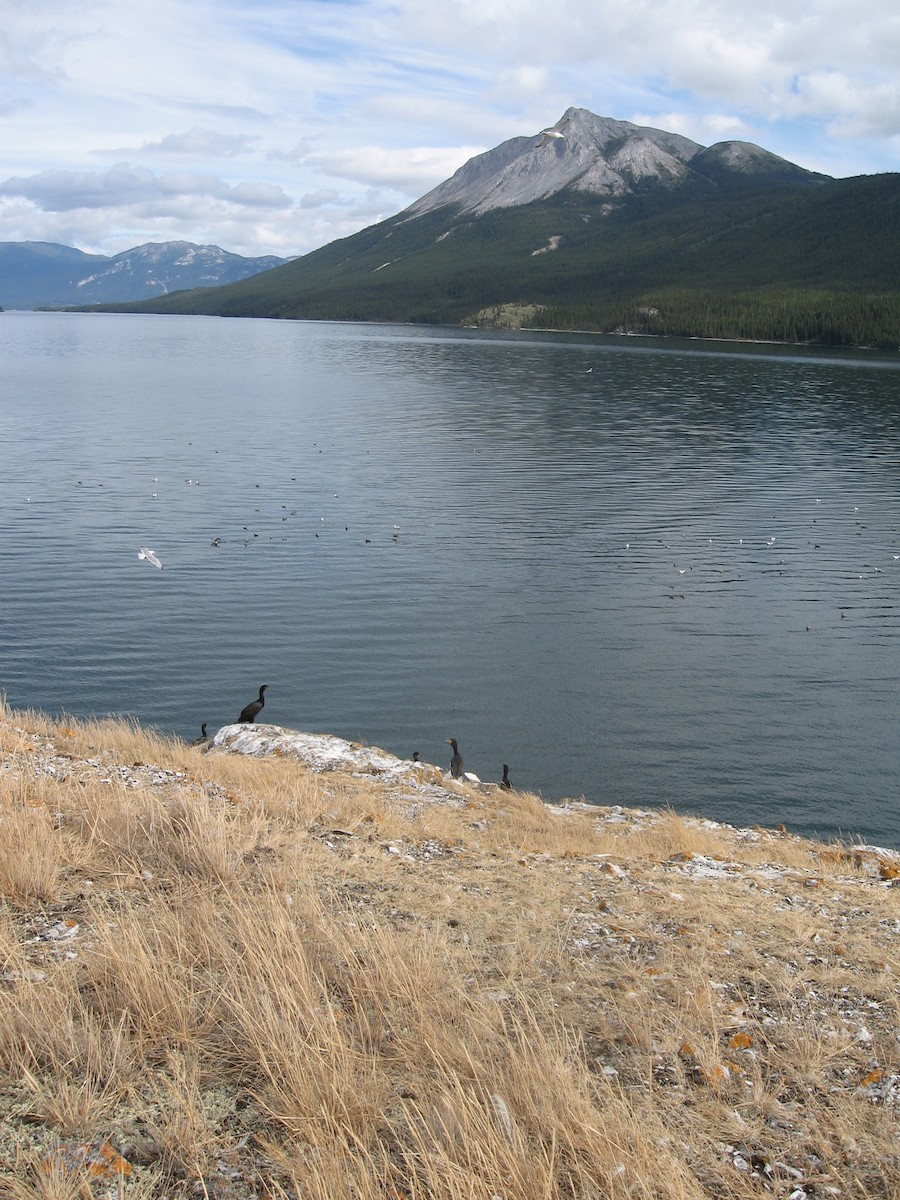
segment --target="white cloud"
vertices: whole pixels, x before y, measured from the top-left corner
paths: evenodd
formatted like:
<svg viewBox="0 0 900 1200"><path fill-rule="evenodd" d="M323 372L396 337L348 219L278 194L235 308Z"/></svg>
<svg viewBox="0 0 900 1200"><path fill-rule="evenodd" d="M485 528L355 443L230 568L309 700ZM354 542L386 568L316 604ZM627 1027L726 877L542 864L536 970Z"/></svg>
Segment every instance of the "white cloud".
<svg viewBox="0 0 900 1200"><path fill-rule="evenodd" d="M488 89L487 96L492 102L502 105L511 105L518 111L527 99L535 96L543 98L548 91L551 75L548 69L541 65L522 65L501 72Z"/></svg>
<svg viewBox="0 0 900 1200"><path fill-rule="evenodd" d="M166 135L156 142L145 142L141 149L147 154L158 153L165 155L181 155L195 158L212 157L233 157L249 153L260 138L245 135L222 133L199 127L195 127L183 133L175 133Z"/></svg>
<svg viewBox="0 0 900 1200"><path fill-rule="evenodd" d="M334 205L339 199L339 193L333 189L320 189L317 191L305 194L300 199L300 206L305 209L315 209L330 205Z"/></svg>
<svg viewBox="0 0 900 1200"><path fill-rule="evenodd" d="M0 118L13 115L16 112L28 107L30 102L23 97L10 95L11 96L0 96Z"/></svg>
<svg viewBox="0 0 900 1200"><path fill-rule="evenodd" d="M304 251L399 210L450 175L471 154L554 123L569 104L679 132L704 144L735 137L750 140L803 165L835 175L900 168L900 22L891 0L672 0L539 0L352 0L156 0L152 7L127 0L42 0L42 4L7 3L0 29L0 128L4 149L0 236L70 241L103 249L124 239L212 241L243 253Z"/></svg>
<svg viewBox="0 0 900 1200"><path fill-rule="evenodd" d="M11 196L26 199L48 212L57 212L80 208L99 208L145 198L152 187L153 173L147 168L131 168L123 164L104 173L49 170L30 177L10 177L0 182L0 196Z"/></svg>
<svg viewBox="0 0 900 1200"><path fill-rule="evenodd" d="M824 71L810 74L797 84L795 96L796 111L806 116L814 115L827 120L829 130L839 138L893 137L900 135L900 83L897 79L862 88L857 81L838 71Z"/></svg>
<svg viewBox="0 0 900 1200"><path fill-rule="evenodd" d="M0 182L0 195L22 198L51 213L75 209L116 207L126 204L157 204L161 213L169 199L188 196L213 198L241 206L287 208L291 202L280 186L262 183L240 183L231 185L214 176L192 171L156 174L148 168L121 163L104 172L45 171L27 178L10 177Z"/></svg>
<svg viewBox="0 0 900 1200"><path fill-rule="evenodd" d="M482 152L486 147L457 147L446 149L414 147L403 150L393 150L375 146L368 146L345 150L329 155L316 156L316 165L326 174L362 183L389 187L415 194L428 190L450 175L472 156Z"/></svg>
<svg viewBox="0 0 900 1200"><path fill-rule="evenodd" d="M275 149L268 151L267 158L271 161L298 164L302 163L308 159L314 151L315 141L311 139L304 139L288 150Z"/></svg>
<svg viewBox="0 0 900 1200"><path fill-rule="evenodd" d="M291 207L292 201L279 185L260 182L253 183L245 182L227 188L220 194L231 203L253 208L269 209L267 208L285 209Z"/></svg>
<svg viewBox="0 0 900 1200"><path fill-rule="evenodd" d="M700 114L678 110L653 113L635 112L628 117L633 123L666 130L689 138L703 145L709 145L719 141L736 140L747 140L748 130L746 123L738 116L715 113L706 113Z"/></svg>

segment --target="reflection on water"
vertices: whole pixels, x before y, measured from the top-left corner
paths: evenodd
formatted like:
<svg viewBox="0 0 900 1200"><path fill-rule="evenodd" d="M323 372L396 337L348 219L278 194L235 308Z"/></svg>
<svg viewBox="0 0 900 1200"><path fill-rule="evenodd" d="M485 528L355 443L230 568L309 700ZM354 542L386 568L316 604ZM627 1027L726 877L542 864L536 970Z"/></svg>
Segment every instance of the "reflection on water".
<svg viewBox="0 0 900 1200"><path fill-rule="evenodd" d="M6 313L0 318L2 479L0 682L12 704L81 713L126 712L187 737L233 719L265 681L271 721L346 736L447 764L447 736L458 738L469 769L494 780L508 761L514 783L553 798L580 794L597 803L667 805L740 824L758 822L900 845L895 724L900 628L900 373L895 359L766 348L713 347L568 335L489 335L466 331L207 319ZM136 558L140 545L153 547L166 567L162 573Z"/></svg>

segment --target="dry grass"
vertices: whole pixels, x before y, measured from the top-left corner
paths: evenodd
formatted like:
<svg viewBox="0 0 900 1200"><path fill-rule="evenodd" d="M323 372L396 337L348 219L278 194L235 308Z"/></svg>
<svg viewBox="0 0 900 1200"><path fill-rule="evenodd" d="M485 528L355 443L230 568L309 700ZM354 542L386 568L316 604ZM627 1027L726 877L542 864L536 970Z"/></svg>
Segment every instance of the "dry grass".
<svg viewBox="0 0 900 1200"><path fill-rule="evenodd" d="M531 795L471 792L462 808L342 774L316 775L294 762L209 754L122 722L84 723L0 710L0 1198L57 1200L102 1196L312 1200L659 1200L796 1195L896 1200L900 1175L896 888L878 857L762 831L754 835L662 813L548 809Z"/></svg>

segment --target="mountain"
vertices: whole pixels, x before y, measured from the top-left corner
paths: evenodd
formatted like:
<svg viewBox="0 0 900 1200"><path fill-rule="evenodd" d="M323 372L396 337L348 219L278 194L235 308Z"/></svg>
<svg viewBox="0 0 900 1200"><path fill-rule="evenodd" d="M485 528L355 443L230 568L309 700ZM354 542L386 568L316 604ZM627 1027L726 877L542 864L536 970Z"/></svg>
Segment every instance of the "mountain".
<svg viewBox="0 0 900 1200"><path fill-rule="evenodd" d="M0 242L0 300L6 308L25 309L133 301L166 294L172 291L231 283L283 264L287 260L273 256L248 258L227 252L216 246L200 246L185 242L149 243L110 257L85 253L67 246L41 242Z"/></svg>
<svg viewBox="0 0 900 1200"><path fill-rule="evenodd" d="M565 191L620 200L650 186L666 188L673 194L687 190L693 196L733 193L758 188L761 181L769 185L814 183L828 178L803 169L747 142L723 142L707 149L683 136L598 116L583 109L570 108L556 126L534 137L515 138L465 164L451 178L406 209L407 215L419 215L454 204L460 213L482 213L544 200Z"/></svg>
<svg viewBox="0 0 900 1200"><path fill-rule="evenodd" d="M556 126L532 137L512 139L464 164L453 176L396 216L256 277L228 286L176 295L135 306L137 310L287 318L511 325L605 331L895 346L900 344L900 175L891 174L840 180L810 172L748 142L730 141L704 147L682 136L570 108Z"/></svg>

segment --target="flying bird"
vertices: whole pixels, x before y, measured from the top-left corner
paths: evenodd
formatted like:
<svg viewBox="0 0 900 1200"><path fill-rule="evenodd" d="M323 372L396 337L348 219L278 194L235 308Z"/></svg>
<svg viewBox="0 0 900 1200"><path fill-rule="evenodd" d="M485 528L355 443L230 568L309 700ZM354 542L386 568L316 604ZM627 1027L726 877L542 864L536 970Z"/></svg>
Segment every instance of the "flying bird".
<svg viewBox="0 0 900 1200"><path fill-rule="evenodd" d="M268 689L268 685L262 685L259 690L259 695L257 699L245 706L240 715L237 723L253 723L265 705L264 692Z"/></svg>
<svg viewBox="0 0 900 1200"><path fill-rule="evenodd" d="M561 140L566 140L565 134L555 129L546 129L540 132L540 136L541 140L538 144L539 147Z"/></svg>
<svg viewBox="0 0 900 1200"><path fill-rule="evenodd" d="M152 549L145 547L141 547L138 554L138 558L149 562L160 570L164 569L163 565Z"/></svg>

